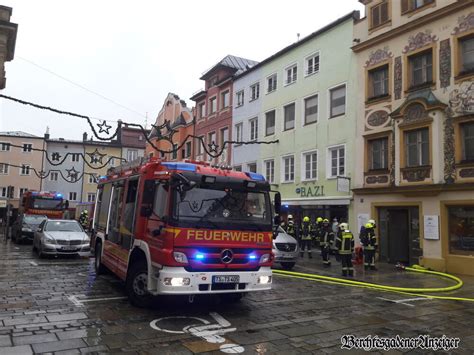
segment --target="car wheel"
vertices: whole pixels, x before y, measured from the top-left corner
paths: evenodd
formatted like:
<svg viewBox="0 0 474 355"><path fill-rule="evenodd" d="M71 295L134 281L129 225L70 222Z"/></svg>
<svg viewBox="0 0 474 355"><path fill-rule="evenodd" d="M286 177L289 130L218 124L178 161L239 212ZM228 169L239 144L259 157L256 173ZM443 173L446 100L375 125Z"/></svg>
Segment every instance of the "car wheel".
<svg viewBox="0 0 474 355"><path fill-rule="evenodd" d="M37 249L38 255L38 257L41 259L45 257L45 255L42 251L42 246L41 243Z"/></svg>
<svg viewBox="0 0 474 355"><path fill-rule="evenodd" d="M129 270L126 282L126 288L129 300L134 306L142 308L147 308L151 306L153 301L153 296L149 293L147 288L148 276L148 272L146 264L141 261L133 264Z"/></svg>
<svg viewBox="0 0 474 355"><path fill-rule="evenodd" d="M295 262L283 262L285 263L281 263L281 266L286 270L290 270L295 266Z"/></svg>
<svg viewBox="0 0 474 355"><path fill-rule="evenodd" d="M235 303L240 301L243 297L243 293L226 293L222 294L219 294L219 296L221 300L221 302L226 303Z"/></svg>
<svg viewBox="0 0 474 355"><path fill-rule="evenodd" d="M106 268L102 263L102 245L100 242L96 244L95 251L95 264L94 262L95 270L97 275L103 274L106 272Z"/></svg>

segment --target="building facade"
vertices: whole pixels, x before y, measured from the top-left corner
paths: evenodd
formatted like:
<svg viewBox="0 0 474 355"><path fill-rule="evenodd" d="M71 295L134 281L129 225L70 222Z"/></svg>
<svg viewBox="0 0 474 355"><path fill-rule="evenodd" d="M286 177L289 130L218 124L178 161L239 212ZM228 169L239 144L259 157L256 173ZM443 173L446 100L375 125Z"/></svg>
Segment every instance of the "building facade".
<svg viewBox="0 0 474 355"><path fill-rule="evenodd" d="M323 217L352 223L351 196L350 191L340 192L337 188L337 177L352 178L354 167L352 157L356 123L355 58L350 48L352 44L353 21L359 16L355 11L345 16L278 52L236 78L234 100L239 103L239 92L243 92L244 99L242 105L234 105L234 139L239 140L237 125L242 125L243 140L279 141L268 145L234 147L234 159L245 169L252 169L255 165L257 172L261 173L280 191L285 214L293 214L298 221L305 215L313 219Z"/></svg>
<svg viewBox="0 0 474 355"><path fill-rule="evenodd" d="M187 159L194 159L194 142L190 137L194 135L195 123L192 109L188 108L185 101L180 99L177 94L169 93L165 99L162 107L157 117L154 125L148 137L153 142L154 147L147 142L146 147L146 156L156 156L171 161ZM167 122L169 123L165 127L159 128ZM161 150L161 153L156 151L155 147ZM163 153L168 150L171 153Z"/></svg>
<svg viewBox="0 0 474 355"><path fill-rule="evenodd" d="M380 253L380 259L391 262L418 263L439 270L474 275L474 15L472 1L436 0L422 0L418 1L364 0L367 16L355 24L353 52L357 55L359 84L358 129L355 150L356 170L354 195L355 211L359 222L372 217L378 221Z"/></svg>
<svg viewBox="0 0 474 355"><path fill-rule="evenodd" d="M228 55L210 69L204 73L200 79L205 81L205 89L199 91L190 98L195 101L196 115L195 134L199 139L195 140L195 151L196 159L201 160L205 160L213 164L231 165L232 148L231 144L224 144L224 142L229 141L232 136L232 108L234 95L233 90L233 83L234 77L254 66L257 62L236 56ZM222 153L217 159L206 153Z"/></svg>
<svg viewBox="0 0 474 355"><path fill-rule="evenodd" d="M0 132L0 199L6 200L7 196L7 186L13 186L13 198L9 199L14 209L18 209L23 192L27 190L41 190L41 181L40 177L43 170L42 162L43 160L43 152L32 149L44 149L45 143L43 137L35 136L31 134L19 131L11 131L9 132ZM4 203L2 203L1 208L5 208Z"/></svg>
<svg viewBox="0 0 474 355"><path fill-rule="evenodd" d="M118 135L119 143L121 146L121 158L127 161L132 161L145 155L146 142L145 135L149 135L149 130L144 134L142 130L138 128L133 128L126 125L128 124L119 124L119 130Z"/></svg>
<svg viewBox="0 0 474 355"><path fill-rule="evenodd" d="M18 25L10 22L12 12L12 8L6 6L0 5L0 89L4 89L6 84L5 66L5 62L13 60L15 50Z"/></svg>
<svg viewBox="0 0 474 355"><path fill-rule="evenodd" d="M53 139L49 137L49 133L45 133L47 159L45 155L43 163L44 170L47 174L43 180L41 186L41 190L58 192L62 194L64 199L68 199L70 208L74 208L78 202L81 202L82 194L83 182L81 178L84 171L84 146L82 141L67 140L63 138Z"/></svg>

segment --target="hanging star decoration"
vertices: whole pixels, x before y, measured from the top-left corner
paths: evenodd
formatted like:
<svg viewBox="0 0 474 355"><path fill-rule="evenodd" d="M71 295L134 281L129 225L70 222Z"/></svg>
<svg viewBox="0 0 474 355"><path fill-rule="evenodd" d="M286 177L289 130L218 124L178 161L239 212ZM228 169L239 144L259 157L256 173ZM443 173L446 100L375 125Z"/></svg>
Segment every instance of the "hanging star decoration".
<svg viewBox="0 0 474 355"><path fill-rule="evenodd" d="M47 174L44 170L40 170L38 173L38 177L41 179L45 179L47 175Z"/></svg>
<svg viewBox="0 0 474 355"><path fill-rule="evenodd" d="M68 173L67 177L71 179L69 180L72 182L76 182L78 180L78 176L79 172L74 169L76 168L72 167L71 169L66 169L67 173Z"/></svg>
<svg viewBox="0 0 474 355"><path fill-rule="evenodd" d="M208 144L209 149L211 153L217 153L218 149L218 145L213 141L212 142Z"/></svg>
<svg viewBox="0 0 474 355"><path fill-rule="evenodd" d="M104 133L109 134L109 130L113 127L109 125L106 124L108 123L104 120L101 124L97 124L97 125L99 128L99 133Z"/></svg>
<svg viewBox="0 0 474 355"><path fill-rule="evenodd" d="M103 164L103 157L107 155L106 154L100 153L97 148L96 148L94 152L90 153L86 153L90 158L90 163L93 164Z"/></svg>
<svg viewBox="0 0 474 355"><path fill-rule="evenodd" d="M56 152L53 152L52 155L52 160L54 161L58 161L62 158L61 157L60 153Z"/></svg>

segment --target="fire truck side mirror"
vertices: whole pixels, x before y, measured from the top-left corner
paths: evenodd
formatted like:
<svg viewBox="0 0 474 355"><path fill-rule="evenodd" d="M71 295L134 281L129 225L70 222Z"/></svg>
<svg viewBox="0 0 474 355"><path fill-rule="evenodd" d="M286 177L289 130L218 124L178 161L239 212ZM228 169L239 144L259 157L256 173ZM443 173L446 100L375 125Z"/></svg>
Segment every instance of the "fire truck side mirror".
<svg viewBox="0 0 474 355"><path fill-rule="evenodd" d="M281 219L279 215L275 215L274 218L274 225L279 226L281 222Z"/></svg>
<svg viewBox="0 0 474 355"><path fill-rule="evenodd" d="M281 194L278 192L276 192L274 199L274 205L275 213L276 215L280 215L281 209Z"/></svg>

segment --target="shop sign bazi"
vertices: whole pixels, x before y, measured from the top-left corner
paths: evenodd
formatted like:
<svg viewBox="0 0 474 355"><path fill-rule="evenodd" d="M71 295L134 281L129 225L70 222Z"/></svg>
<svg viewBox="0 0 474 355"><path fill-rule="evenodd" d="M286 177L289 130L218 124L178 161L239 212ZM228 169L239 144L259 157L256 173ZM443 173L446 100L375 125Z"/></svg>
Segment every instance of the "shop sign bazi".
<svg viewBox="0 0 474 355"><path fill-rule="evenodd" d="M324 196L324 186L320 186L314 185L315 186L300 187L296 188L296 194L299 194L301 198L302 197L319 197Z"/></svg>

